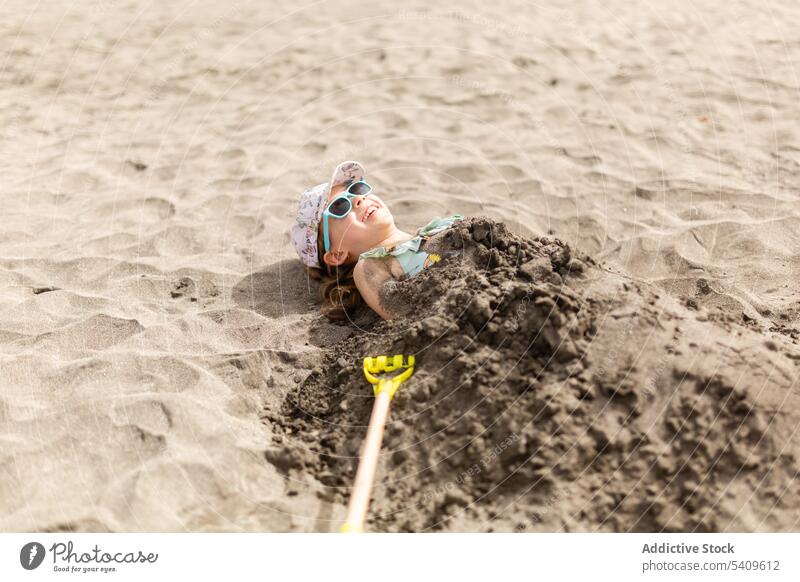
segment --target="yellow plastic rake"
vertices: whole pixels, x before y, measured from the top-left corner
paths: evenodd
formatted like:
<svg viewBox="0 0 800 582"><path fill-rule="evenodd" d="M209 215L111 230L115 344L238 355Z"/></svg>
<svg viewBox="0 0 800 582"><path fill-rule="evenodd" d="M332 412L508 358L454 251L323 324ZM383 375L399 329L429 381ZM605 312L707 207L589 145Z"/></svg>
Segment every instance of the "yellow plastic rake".
<svg viewBox="0 0 800 582"><path fill-rule="evenodd" d="M354 533L363 532L363 526L366 516L381 446L383 433L387 418L391 401L399 386L413 374L415 360L413 355L409 355L404 362L404 355L394 355L391 359L386 356L364 357L364 375L373 386L375 398L349 504L347 518L340 530L345 533ZM379 374L403 369L402 373L390 378L379 378Z"/></svg>

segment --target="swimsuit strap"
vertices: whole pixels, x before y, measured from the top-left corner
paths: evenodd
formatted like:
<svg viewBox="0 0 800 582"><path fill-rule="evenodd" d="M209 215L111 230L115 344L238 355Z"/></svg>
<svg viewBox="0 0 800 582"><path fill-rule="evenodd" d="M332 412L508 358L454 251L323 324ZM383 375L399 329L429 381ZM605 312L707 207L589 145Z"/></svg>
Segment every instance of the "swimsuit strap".
<svg viewBox="0 0 800 582"><path fill-rule="evenodd" d="M437 218L432 220L418 231L420 236L427 238L450 227L453 223L463 219L462 215L457 214L442 218Z"/></svg>

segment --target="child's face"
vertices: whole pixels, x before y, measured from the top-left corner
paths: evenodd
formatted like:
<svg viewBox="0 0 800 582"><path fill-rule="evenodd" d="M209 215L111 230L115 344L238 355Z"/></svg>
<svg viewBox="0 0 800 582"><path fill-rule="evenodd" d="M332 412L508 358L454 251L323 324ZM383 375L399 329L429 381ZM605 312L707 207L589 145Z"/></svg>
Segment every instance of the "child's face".
<svg viewBox="0 0 800 582"><path fill-rule="evenodd" d="M325 262L331 265L338 265L356 262L360 254L375 247L391 234L394 221L389 210L380 198L371 192L366 196L360 196L351 198L352 210L343 218L328 217L329 236L331 247L324 257ZM333 188L327 200L326 205L345 190L345 185L340 185Z"/></svg>

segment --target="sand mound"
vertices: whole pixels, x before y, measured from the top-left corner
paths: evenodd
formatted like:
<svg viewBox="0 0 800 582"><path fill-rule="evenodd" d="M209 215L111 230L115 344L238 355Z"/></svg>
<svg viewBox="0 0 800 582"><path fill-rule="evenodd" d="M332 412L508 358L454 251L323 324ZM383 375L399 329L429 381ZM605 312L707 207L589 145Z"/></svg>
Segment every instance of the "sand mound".
<svg viewBox="0 0 800 582"><path fill-rule="evenodd" d="M380 530L462 529L543 530L564 529L634 531L672 530L777 529L791 526L792 520L778 521L794 498L783 490L798 473L794 453L773 435L777 415L758 405L751 389L758 388L759 398L787 398L790 380L760 380L751 370L751 384L738 381L748 365L737 358L721 366L724 348L700 361L691 356L700 344L730 333L730 325L721 313L716 314L721 323L622 277L602 270L588 257L574 257L568 245L551 238L528 239L510 233L502 223L475 217L444 233L435 243L450 250L450 257L411 280L399 283L386 297L398 308L407 307L403 318L377 324L323 351L324 356L280 406L265 413L275 427L274 445L267 457L294 480L302 480L306 471L328 486L330 497L344 502L371 407L370 390L361 373L360 358L367 354L414 353L418 370L395 399L373 506L372 528ZM780 355L762 342L753 348L765 366ZM795 365L784 357L783 367Z"/></svg>

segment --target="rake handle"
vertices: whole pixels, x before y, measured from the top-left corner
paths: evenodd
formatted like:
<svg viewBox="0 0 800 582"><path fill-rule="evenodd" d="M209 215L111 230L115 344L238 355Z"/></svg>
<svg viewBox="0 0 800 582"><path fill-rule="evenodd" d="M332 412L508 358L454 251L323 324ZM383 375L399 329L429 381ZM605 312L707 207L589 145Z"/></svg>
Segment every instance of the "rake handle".
<svg viewBox="0 0 800 582"><path fill-rule="evenodd" d="M375 398L365 439L349 503L346 524L349 531L362 531L370 500L370 496L379 457L384 429L387 419L391 401L391 394L386 391L380 391Z"/></svg>

